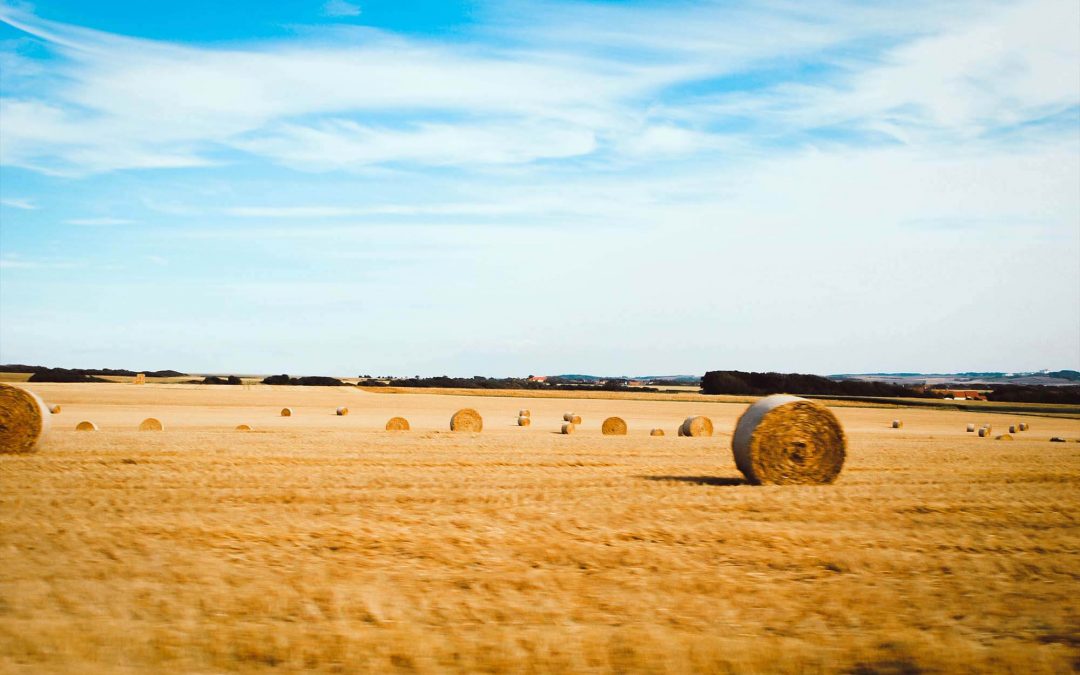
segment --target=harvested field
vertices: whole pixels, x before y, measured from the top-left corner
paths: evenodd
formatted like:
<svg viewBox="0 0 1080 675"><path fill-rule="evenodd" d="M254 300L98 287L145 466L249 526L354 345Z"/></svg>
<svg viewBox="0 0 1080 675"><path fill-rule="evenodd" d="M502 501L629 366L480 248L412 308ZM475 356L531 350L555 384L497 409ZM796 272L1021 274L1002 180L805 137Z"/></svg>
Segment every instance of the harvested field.
<svg viewBox="0 0 1080 675"><path fill-rule="evenodd" d="M1007 428L1016 415L914 408L903 410L904 428L890 429L895 408L833 407L848 438L847 461L835 485L749 487L735 466L729 443L744 403L581 398L572 406L585 419L572 436L558 433L568 403L560 397L529 399L532 427L518 427L516 397L456 397L439 393L371 394L359 389L282 387L190 387L150 383L139 387L121 384L45 384L28 386L76 420L93 419L100 431L89 435L56 425L35 454L0 456L0 672L90 672L314 670L336 672L652 672L917 672L921 671L1070 672L1080 660L1080 528L1077 524L1080 443L1048 443L1051 436L1080 440L1080 419L1048 418L1007 444L965 433L968 421ZM716 428L712 438L649 437L650 428L675 428L690 414L709 415ZM448 432L448 416L463 406L474 408L486 419L482 435ZM601 420L616 415L628 422L628 436L602 437ZM407 416L412 433L385 434L387 418ZM149 435L135 429L147 415L161 420L166 430ZM329 415L348 398L348 417ZM255 431L234 433L241 422ZM296 416L279 417L286 404Z"/></svg>

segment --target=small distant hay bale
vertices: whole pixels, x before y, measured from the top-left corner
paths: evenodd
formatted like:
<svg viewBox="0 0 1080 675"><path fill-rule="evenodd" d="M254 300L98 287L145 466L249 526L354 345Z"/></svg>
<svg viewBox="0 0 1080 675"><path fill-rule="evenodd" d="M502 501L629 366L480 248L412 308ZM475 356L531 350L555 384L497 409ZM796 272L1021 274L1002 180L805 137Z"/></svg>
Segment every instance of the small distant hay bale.
<svg viewBox="0 0 1080 675"><path fill-rule="evenodd" d="M978 430L978 436L981 437L989 437L990 435L990 429L987 427L983 427Z"/></svg>
<svg viewBox="0 0 1080 675"><path fill-rule="evenodd" d="M408 420L402 417L392 417L386 422L385 429L388 431L406 431L410 430L410 426Z"/></svg>
<svg viewBox="0 0 1080 675"><path fill-rule="evenodd" d="M691 416L686 419L679 428L679 436L694 437L709 437L713 435L714 428L711 419L705 416Z"/></svg>
<svg viewBox="0 0 1080 675"><path fill-rule="evenodd" d="M522 427L531 426L531 418L528 416L519 416L517 419L517 425Z"/></svg>
<svg viewBox="0 0 1080 675"><path fill-rule="evenodd" d="M146 384L146 377L145 373L137 373L134 380L134 384L141 385Z"/></svg>
<svg viewBox="0 0 1080 675"><path fill-rule="evenodd" d="M976 430L976 425L973 423L968 423L966 427L966 431L969 432L975 432Z"/></svg>
<svg viewBox="0 0 1080 675"><path fill-rule="evenodd" d="M52 414L58 414L62 411L61 405L57 404L53 404L48 406L49 412Z"/></svg>
<svg viewBox="0 0 1080 675"><path fill-rule="evenodd" d="M21 388L0 383L0 453L27 453L35 450L39 442L48 432L50 424L48 408L36 394Z"/></svg>
<svg viewBox="0 0 1080 675"><path fill-rule="evenodd" d="M1066 442L1066 439L1059 437L1052 437L1048 440L1051 442L1058 442L1062 443Z"/></svg>
<svg viewBox="0 0 1080 675"><path fill-rule="evenodd" d="M1013 434L1017 433L1017 426L1015 425L1010 425L1008 431L1009 434Z"/></svg>
<svg viewBox="0 0 1080 675"><path fill-rule="evenodd" d="M1022 431L1026 431L1030 428L1028 423L1020 423L1019 426L1019 430Z"/></svg>
<svg viewBox="0 0 1080 675"><path fill-rule="evenodd" d="M621 417L609 417L603 421L601 430L603 435L627 435L627 424Z"/></svg>
<svg viewBox="0 0 1080 675"><path fill-rule="evenodd" d="M576 429L576 425L571 422L564 422L561 426L561 434L567 435L574 433Z"/></svg>
<svg viewBox="0 0 1080 675"><path fill-rule="evenodd" d="M582 418L578 415L571 412L568 412L563 415L563 421L576 425L583 423L582 422Z"/></svg>
<svg viewBox="0 0 1080 675"><path fill-rule="evenodd" d="M341 416L345 416L349 414L349 410L347 407L341 406L336 409L336 415Z"/></svg>
<svg viewBox="0 0 1080 675"><path fill-rule="evenodd" d="M650 432L650 436L664 436L665 434L664 430L660 428L653 428Z"/></svg>
<svg viewBox="0 0 1080 675"><path fill-rule="evenodd" d="M903 424L902 420L896 419L894 419L891 424L891 428L897 429L902 428Z"/></svg>
<svg viewBox="0 0 1080 675"><path fill-rule="evenodd" d="M1003 434L996 437L995 440L1004 441L1011 441L1013 440L1013 436L1009 434Z"/></svg>
<svg viewBox="0 0 1080 675"><path fill-rule="evenodd" d="M774 395L763 398L749 407L738 420L732 442L736 465L751 484L826 484L834 482L842 469L846 456L846 437L839 422L833 413L821 404L790 395Z"/></svg>
<svg viewBox="0 0 1080 675"><path fill-rule="evenodd" d="M85 420L78 423L75 428L76 431L97 431L98 427L91 421L87 421Z"/></svg>
<svg viewBox="0 0 1080 675"><path fill-rule="evenodd" d="M521 409L523 410L519 410L518 416L521 417L530 417L531 419L531 411L527 409Z"/></svg>
<svg viewBox="0 0 1080 675"><path fill-rule="evenodd" d="M251 425L245 424L240 424L235 427L235 431L240 431L244 432L251 431L252 429Z"/></svg>
<svg viewBox="0 0 1080 675"><path fill-rule="evenodd" d="M476 410L469 408L458 410L452 417L450 423L450 428L452 431L475 432L479 432L483 429L482 418Z"/></svg>
<svg viewBox="0 0 1080 675"><path fill-rule="evenodd" d="M163 425L160 420L153 418L146 418L140 423L139 428L140 431L163 431Z"/></svg>
<svg viewBox="0 0 1080 675"><path fill-rule="evenodd" d="M291 417L293 413L291 408L287 407L286 408L282 408L280 412L280 416L285 417Z"/></svg>

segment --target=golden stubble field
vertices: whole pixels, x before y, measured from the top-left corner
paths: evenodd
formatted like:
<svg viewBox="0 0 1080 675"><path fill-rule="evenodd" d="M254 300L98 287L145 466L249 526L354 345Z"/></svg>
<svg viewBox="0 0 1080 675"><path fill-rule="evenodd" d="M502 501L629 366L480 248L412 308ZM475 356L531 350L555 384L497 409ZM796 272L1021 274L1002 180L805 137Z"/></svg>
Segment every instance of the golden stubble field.
<svg viewBox="0 0 1080 675"><path fill-rule="evenodd" d="M731 458L730 435L745 404L634 400L570 400L371 393L355 389L44 383L30 388L63 408L46 443L36 455L0 456L0 672L191 672L316 670L330 672L957 672L1071 672L1080 667L1080 443L1048 443L1049 436L1080 438L1080 420L926 410L835 408L850 438L848 463L835 486L744 486ZM980 439L963 431L966 422L993 422L995 436L1023 418L1033 427L1010 442ZM688 414L709 414L720 432L711 439L677 438L674 429ZM468 405L484 415L483 434L447 432L450 413ZM599 425L607 415L621 415L631 425L628 437L601 437ZM585 422L573 436L554 434L563 411L581 414ZM388 434L381 427L392 415L408 416L414 431ZM166 423L160 434L133 430L148 415ZM513 425L521 407L532 409L533 427ZM97 434L71 431L82 418L98 423ZM669 436L649 438L652 426L663 426ZM253 425L254 433L232 431L240 422ZM293 418L278 417L282 406L293 407Z"/></svg>

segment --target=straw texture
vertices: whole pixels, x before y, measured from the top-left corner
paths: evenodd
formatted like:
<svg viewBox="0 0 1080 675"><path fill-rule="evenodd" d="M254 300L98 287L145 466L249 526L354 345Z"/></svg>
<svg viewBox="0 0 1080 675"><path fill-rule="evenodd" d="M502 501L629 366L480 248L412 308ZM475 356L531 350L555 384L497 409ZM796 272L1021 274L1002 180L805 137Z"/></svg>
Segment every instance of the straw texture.
<svg viewBox="0 0 1080 675"><path fill-rule="evenodd" d="M48 431L50 422L48 408L37 395L21 388L0 383L0 453L25 453L34 451L42 438Z"/></svg>
<svg viewBox="0 0 1080 675"><path fill-rule="evenodd" d="M140 431L163 431L163 424L157 418L146 418L140 423L139 428Z"/></svg>
<svg viewBox="0 0 1080 675"><path fill-rule="evenodd" d="M788 395L775 395L761 399L746 410L737 423L732 443L736 465L751 484L825 484L834 482L843 466L846 455L846 438L839 422L833 413L818 403Z"/></svg>
<svg viewBox="0 0 1080 675"><path fill-rule="evenodd" d="M609 417L603 421L601 430L603 435L627 435L627 424L621 417Z"/></svg>
<svg viewBox="0 0 1080 675"><path fill-rule="evenodd" d="M678 436L697 437L705 437L712 436L714 430L712 420L705 416L691 416L686 419L679 428Z"/></svg>
<svg viewBox="0 0 1080 675"><path fill-rule="evenodd" d="M481 416L476 410L469 408L458 410L452 417L450 423L450 429L453 431L478 432L482 431L483 424Z"/></svg>

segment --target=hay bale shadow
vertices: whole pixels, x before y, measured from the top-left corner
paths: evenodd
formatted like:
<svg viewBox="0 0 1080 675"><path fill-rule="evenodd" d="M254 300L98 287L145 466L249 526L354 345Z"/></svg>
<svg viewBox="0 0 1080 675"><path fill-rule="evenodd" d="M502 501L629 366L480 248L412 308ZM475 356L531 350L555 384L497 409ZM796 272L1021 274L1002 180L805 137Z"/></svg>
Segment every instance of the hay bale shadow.
<svg viewBox="0 0 1080 675"><path fill-rule="evenodd" d="M646 480L678 482L690 483L700 485L723 486L734 486L749 485L745 478L737 477L696 476L654 475L638 476Z"/></svg>

